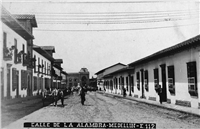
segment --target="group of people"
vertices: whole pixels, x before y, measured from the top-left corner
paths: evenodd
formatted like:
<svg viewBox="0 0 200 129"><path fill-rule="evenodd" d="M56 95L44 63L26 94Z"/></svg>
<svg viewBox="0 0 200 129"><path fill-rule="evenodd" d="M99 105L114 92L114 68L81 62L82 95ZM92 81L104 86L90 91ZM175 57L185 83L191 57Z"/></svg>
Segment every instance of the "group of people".
<svg viewBox="0 0 200 129"><path fill-rule="evenodd" d="M56 88L54 88L51 93L49 89L44 89L43 93L42 91L43 104L44 106L44 102L46 98L47 99L49 96L53 96L54 102L54 106L57 106L57 102L60 98L61 102L61 105L64 106L64 94L63 90L61 90Z"/></svg>
<svg viewBox="0 0 200 129"><path fill-rule="evenodd" d="M51 93L49 89L45 89L42 93L43 106L45 101L49 96L52 96L54 101L54 106L58 107L57 106L57 101L60 100L61 100L61 105L64 106L64 94L63 90L61 90L56 88L54 88ZM87 91L87 90L86 86L82 86L78 88L80 89L78 90L80 98L81 98L81 104L84 105L85 100L86 102L85 95ZM73 92L75 91L70 91Z"/></svg>

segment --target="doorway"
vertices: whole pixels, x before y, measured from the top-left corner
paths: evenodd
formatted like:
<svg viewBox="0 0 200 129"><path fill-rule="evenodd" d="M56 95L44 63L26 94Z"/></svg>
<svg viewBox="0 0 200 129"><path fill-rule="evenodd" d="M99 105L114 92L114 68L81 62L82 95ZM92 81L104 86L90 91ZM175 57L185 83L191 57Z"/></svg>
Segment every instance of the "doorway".
<svg viewBox="0 0 200 129"><path fill-rule="evenodd" d="M27 90L28 92L28 96L32 95L31 94L32 89L31 91L30 80L30 75L28 73L28 78L27 82L28 86Z"/></svg>
<svg viewBox="0 0 200 129"><path fill-rule="evenodd" d="M16 74L16 96L18 99L19 95L19 71L17 69Z"/></svg>
<svg viewBox="0 0 200 129"><path fill-rule="evenodd" d="M1 99L5 98L4 97L4 68L1 68Z"/></svg>
<svg viewBox="0 0 200 129"><path fill-rule="evenodd" d="M9 66L7 66L7 97L8 99L11 98L10 89L10 83L11 79L10 81L11 70Z"/></svg>
<svg viewBox="0 0 200 129"><path fill-rule="evenodd" d="M141 86L142 90L140 91L142 91L142 95L141 98L145 98L144 89L144 70L143 69L139 70L141 71Z"/></svg>
<svg viewBox="0 0 200 129"><path fill-rule="evenodd" d="M166 83L166 66L167 65L164 64L160 65L161 69L161 74L162 78L161 76L162 80L162 96L163 102L167 102L167 96Z"/></svg>

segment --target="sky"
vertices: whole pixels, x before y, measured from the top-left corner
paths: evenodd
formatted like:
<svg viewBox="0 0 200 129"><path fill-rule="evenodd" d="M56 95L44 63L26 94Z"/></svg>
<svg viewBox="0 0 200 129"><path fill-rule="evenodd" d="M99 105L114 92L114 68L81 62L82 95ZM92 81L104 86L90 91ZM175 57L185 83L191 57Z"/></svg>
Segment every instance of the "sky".
<svg viewBox="0 0 200 129"><path fill-rule="evenodd" d="M35 15L38 27L33 29L34 40L34 44L44 46L46 45L55 46L54 58L63 59L62 67L67 73L74 72L78 72L82 68L87 68L89 71L91 76L95 77L95 73L105 68L120 62L126 65L156 52L177 44L195 36L199 34L199 1L195 0L3 0L3 5L11 14L33 14Z"/></svg>

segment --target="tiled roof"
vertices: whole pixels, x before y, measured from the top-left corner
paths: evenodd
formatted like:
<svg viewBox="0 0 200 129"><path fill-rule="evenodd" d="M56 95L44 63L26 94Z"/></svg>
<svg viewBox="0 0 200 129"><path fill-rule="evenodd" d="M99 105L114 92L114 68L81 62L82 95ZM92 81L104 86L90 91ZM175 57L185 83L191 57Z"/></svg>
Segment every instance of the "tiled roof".
<svg viewBox="0 0 200 129"><path fill-rule="evenodd" d="M120 63L116 63L118 64L115 64L106 68L105 68L101 70L94 74L96 75L105 71L105 70L115 66L118 65L126 66L127 65Z"/></svg>
<svg viewBox="0 0 200 129"><path fill-rule="evenodd" d="M183 50L187 50L188 48L193 47L199 45L200 45L199 41L200 39L200 35L198 35L185 41L173 46L162 50L155 53L151 55L136 61L129 64L127 65L132 66L144 63L145 62L151 61L151 60L160 58L171 55Z"/></svg>
<svg viewBox="0 0 200 129"><path fill-rule="evenodd" d="M35 15L27 14L13 14L14 17L19 20L21 19L24 20L22 19L27 19L31 20L31 23L33 27L37 27L37 23L35 17Z"/></svg>
<svg viewBox="0 0 200 129"><path fill-rule="evenodd" d="M25 14L21 15L23 14L14 14L14 17L17 19L34 19L35 17L35 15Z"/></svg>
<svg viewBox="0 0 200 129"><path fill-rule="evenodd" d="M55 59L54 62L57 63L63 63L63 60L61 59Z"/></svg>
<svg viewBox="0 0 200 129"><path fill-rule="evenodd" d="M50 55L44 50L39 46L35 45L33 45L33 49L42 55L46 58L50 60L50 61L54 61L54 58Z"/></svg>
<svg viewBox="0 0 200 129"><path fill-rule="evenodd" d="M1 12L1 21L11 28L12 29L22 37L27 40L32 39L34 39L34 37L31 33L27 31L23 25L21 25L19 21L8 11L2 6L0 7L2 7Z"/></svg>
<svg viewBox="0 0 200 129"><path fill-rule="evenodd" d="M55 52L55 47L53 46L40 46L42 49L47 50L53 50L51 51Z"/></svg>

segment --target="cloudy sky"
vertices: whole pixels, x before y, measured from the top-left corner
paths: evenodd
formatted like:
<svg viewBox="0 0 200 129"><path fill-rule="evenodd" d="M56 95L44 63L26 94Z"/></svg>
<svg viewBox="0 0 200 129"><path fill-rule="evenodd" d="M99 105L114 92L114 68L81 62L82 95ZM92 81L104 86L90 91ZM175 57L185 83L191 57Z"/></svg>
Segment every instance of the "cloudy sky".
<svg viewBox="0 0 200 129"><path fill-rule="evenodd" d="M55 58L61 58L64 62L62 66L66 72L77 72L84 67L88 68L92 76L100 70L104 68L120 62L126 64L128 64L156 52L186 40L199 34L199 0L118 0L3 0L3 6L13 14L35 14L38 27L34 29L33 34L35 38L34 40L34 44L39 45L51 45L55 46L56 53L54 55Z"/></svg>

